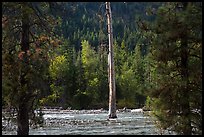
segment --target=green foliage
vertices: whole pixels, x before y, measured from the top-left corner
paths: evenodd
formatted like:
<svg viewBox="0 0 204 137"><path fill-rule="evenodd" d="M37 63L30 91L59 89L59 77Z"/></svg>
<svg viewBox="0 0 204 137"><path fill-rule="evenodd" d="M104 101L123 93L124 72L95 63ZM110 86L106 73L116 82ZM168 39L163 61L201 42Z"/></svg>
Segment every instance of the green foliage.
<svg viewBox="0 0 204 137"><path fill-rule="evenodd" d="M91 96L89 95L85 92L79 92L75 95L74 96L74 100L75 104L74 105L73 104L74 108L78 109L82 109L89 108L90 102L91 104L90 100L92 100Z"/></svg>
<svg viewBox="0 0 204 137"><path fill-rule="evenodd" d="M104 18L105 10L99 9L101 3L64 3L64 8L69 15L60 17L56 14L52 15L53 10L49 10L50 5L46 3L24 3L24 8L21 8L23 3L3 3L2 34L2 104L17 107L22 102L21 95L33 95L35 100L33 104L36 109L40 105L61 106L64 108L70 107L76 109L108 108L109 87L108 86L108 42L106 22ZM113 3L112 7L114 15L113 23L114 47L114 58L116 77L116 93L117 107L140 108L151 110L158 119L161 126L165 129L170 129L175 131L179 134L202 134L202 56L202 7L200 3L192 2L187 4L178 2L174 3L125 3ZM29 50L25 52L21 46L21 26L19 27L22 15L29 15L30 27ZM24 74L25 82L23 85L19 78ZM28 58L28 65L23 61L25 56ZM16 11L14 15L11 15L12 11ZM149 8L146 13L146 7ZM40 10L42 14L38 14Z"/></svg>
<svg viewBox="0 0 204 137"><path fill-rule="evenodd" d="M115 41L115 47L114 51L115 55L115 60L116 80L116 87L118 102L118 106L119 108L123 107L136 108L140 108L144 106L145 100L145 95L144 93L146 89L145 85L145 81L146 77L144 74L145 74L145 62L142 56L141 50L140 50L139 46L136 46L135 51L136 52L129 52L126 47L124 41L123 41L119 47ZM126 105L128 106L123 106Z"/></svg>
<svg viewBox="0 0 204 137"><path fill-rule="evenodd" d="M60 55L56 57L51 61L51 66L50 64L49 68L51 79L52 77L55 81L58 77L63 77L63 76L65 72L66 67L67 69L67 61L64 55Z"/></svg>
<svg viewBox="0 0 204 137"><path fill-rule="evenodd" d="M198 3L169 3L159 8L157 14L157 18L154 27L153 31L156 35L152 40L152 55L148 56L151 58L149 63L153 65L149 68L150 76L150 83L154 82L156 85L150 84L153 85L149 89L149 94L153 101L152 103L155 116L157 117L161 125L165 129L175 130L179 134L199 134L202 132L200 127L201 123L196 122L201 119L202 114L200 112L202 104L197 102L201 102L202 99L201 94L202 84L200 84L202 75L201 70L201 62L202 56L199 51L201 51L201 40L200 33L203 33L197 28L201 27L201 8ZM196 77L198 79L192 82L191 80L195 78ZM199 47L195 48L196 44ZM200 94L200 97L196 96ZM196 113L193 111L197 110ZM196 12L196 16L192 17L194 16ZM195 24L197 24L195 28Z"/></svg>
<svg viewBox="0 0 204 137"><path fill-rule="evenodd" d="M148 111L152 110L152 100L148 95L145 102L145 105L143 109L144 110L148 110Z"/></svg>
<svg viewBox="0 0 204 137"><path fill-rule="evenodd" d="M84 40L86 41L82 41L82 53L81 51L82 57L82 62L84 70L85 77L87 82L86 93L93 98L91 102L95 103L97 102L97 98L99 98L99 94L98 92L99 86L98 71L98 57L95 52L91 47L88 42L88 41Z"/></svg>
<svg viewBox="0 0 204 137"><path fill-rule="evenodd" d="M97 47L99 43L107 43L108 39L106 35L107 29L106 24L104 3L98 2L89 2L91 3L83 2L78 2L74 4L68 2L64 4L64 8L68 10L67 12L71 16L65 16L62 20L62 25L60 29L63 35L66 39L70 40L71 44L75 47L76 51L80 50L81 43L80 42L86 39L93 47ZM123 39L126 45L128 50L133 50L137 41L140 36L137 31L137 26L135 23L138 19L139 16L152 19L154 18L146 16L146 7L152 7L157 8L161 3L157 3L147 2L143 3L131 2L127 2L124 4L123 2L111 3L112 11L114 13L113 26L113 30L114 28L113 34L117 41L121 43Z"/></svg>

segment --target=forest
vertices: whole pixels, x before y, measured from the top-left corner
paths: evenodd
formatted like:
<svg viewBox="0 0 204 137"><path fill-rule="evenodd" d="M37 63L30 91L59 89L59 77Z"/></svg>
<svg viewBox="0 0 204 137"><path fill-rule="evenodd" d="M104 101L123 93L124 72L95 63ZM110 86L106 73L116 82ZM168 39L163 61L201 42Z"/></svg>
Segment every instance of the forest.
<svg viewBox="0 0 204 137"><path fill-rule="evenodd" d="M18 134L23 134L28 133L29 127L29 119L33 119L33 111L40 108L49 107L61 107L63 110L68 108L81 110L86 109L98 109L102 108L108 110L109 91L108 58L108 34L106 17L105 2L2 2L2 109L15 109L17 112L17 119L19 127L24 127L18 130ZM161 126L165 129L169 128L179 134L183 135L202 134L202 2L111 2L112 13L114 64L115 62L116 105L117 109L128 108L141 108L144 110L152 111L152 115L159 120Z"/></svg>

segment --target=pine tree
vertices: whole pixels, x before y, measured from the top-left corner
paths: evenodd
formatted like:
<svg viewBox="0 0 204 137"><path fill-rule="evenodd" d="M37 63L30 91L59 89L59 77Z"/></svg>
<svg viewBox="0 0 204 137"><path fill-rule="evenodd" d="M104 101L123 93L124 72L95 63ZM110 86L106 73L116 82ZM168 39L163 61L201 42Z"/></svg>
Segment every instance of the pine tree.
<svg viewBox="0 0 204 137"><path fill-rule="evenodd" d="M152 50L153 58L156 62L156 84L150 93L153 98L154 102L154 108L155 115L161 123L164 129L169 129L175 131L179 134L189 135L194 134L201 134L202 132L200 119L202 122L202 107L201 103L202 101L202 83L201 85L202 69L201 65L202 63L202 53L201 49L202 45L202 39L201 35L202 21L201 13L202 7L200 3L188 2L183 2L179 3L168 3L158 9L157 18L154 27L152 31L156 34L152 44Z"/></svg>
<svg viewBox="0 0 204 137"><path fill-rule="evenodd" d="M98 101L96 101L99 97L99 93L98 89L99 83L98 71L99 67L98 61L99 59L96 53L96 52L91 46L88 41L85 40L81 42L82 44L81 58L82 60L82 66L84 69L84 74L86 82L86 90L82 92L82 93L86 95L90 98L91 101L87 101L89 102L89 105L95 104Z"/></svg>
<svg viewBox="0 0 204 137"><path fill-rule="evenodd" d="M13 3L3 2L3 18L6 20L3 24L3 35L2 42L3 48L2 52L3 58L3 80L3 92L4 98L9 105L17 109L17 123L18 127L17 132L18 135L25 135L29 134L29 114L32 110L34 100L38 98L39 91L42 91L45 86L44 84L45 82L47 69L46 68L48 64L48 50L49 52L48 44L55 46L58 45L57 41L55 42L50 41L49 39L51 35L45 32L48 31L53 32L52 30L55 24L54 19L49 16L46 8L46 3L31 3L23 2ZM50 21L50 24L47 24L46 21ZM9 89L7 86L10 86L7 84L11 84ZM44 14L41 13L43 9ZM12 86L11 82L14 82ZM41 18L39 14L42 16ZM16 66L16 68L12 66Z"/></svg>

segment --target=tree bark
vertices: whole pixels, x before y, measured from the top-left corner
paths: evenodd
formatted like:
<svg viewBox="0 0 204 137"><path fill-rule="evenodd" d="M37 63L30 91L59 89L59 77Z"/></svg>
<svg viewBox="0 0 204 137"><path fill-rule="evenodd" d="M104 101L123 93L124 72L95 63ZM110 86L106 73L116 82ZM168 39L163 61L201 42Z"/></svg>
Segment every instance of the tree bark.
<svg viewBox="0 0 204 137"><path fill-rule="evenodd" d="M29 15L27 12L25 7L27 6L25 2L22 6L22 34L21 45L21 49L24 53L22 63L22 65L20 77L21 90L24 90L22 91L20 91L20 95L19 102L17 118L17 124L18 128L17 131L17 135L28 135L29 133L29 101L30 97L26 95L30 94L25 92L27 91L23 91L28 89L29 88L23 89L23 87L26 87L27 81L25 77L27 73L28 62L27 51L28 49L29 51Z"/></svg>
<svg viewBox="0 0 204 137"><path fill-rule="evenodd" d="M182 105L181 103L182 111L181 109L184 121L184 123L182 123L184 127L183 132L184 135L190 135L192 134L191 119L190 115L191 115L189 100L189 92L188 87L189 81L188 74L189 76L188 71L188 50L187 37L184 36L181 40L181 76L183 83L184 81L183 91L181 91L182 93Z"/></svg>
<svg viewBox="0 0 204 137"><path fill-rule="evenodd" d="M18 127L17 131L17 135L28 135L29 133L29 118L28 111L28 107L26 103L27 102L23 102L21 103L20 104L18 110L17 119L17 123Z"/></svg>
<svg viewBox="0 0 204 137"><path fill-rule="evenodd" d="M182 113L183 119L184 122L182 123L184 127L183 130L183 134L186 135L191 135L192 133L191 119L190 115L191 115L189 100L189 92L188 87L189 81L188 64L188 44L187 29L185 29L181 37L181 76L182 80L184 83L184 88L182 92L182 105L181 103L182 111L181 109ZM183 3L183 10L186 10L187 6L188 3L184 2Z"/></svg>
<svg viewBox="0 0 204 137"><path fill-rule="evenodd" d="M106 2L107 21L108 25L108 29L109 45L109 50L108 61L109 65L108 63L109 69L109 118L117 118L116 113L116 96L115 79L114 63L113 54L113 38L112 21L112 15L111 11L110 2Z"/></svg>

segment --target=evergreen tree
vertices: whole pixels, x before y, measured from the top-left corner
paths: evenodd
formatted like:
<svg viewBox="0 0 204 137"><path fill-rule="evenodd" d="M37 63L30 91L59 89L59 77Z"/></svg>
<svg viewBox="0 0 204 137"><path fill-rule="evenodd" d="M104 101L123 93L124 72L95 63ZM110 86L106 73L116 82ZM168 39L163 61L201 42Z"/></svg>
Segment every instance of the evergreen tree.
<svg viewBox="0 0 204 137"><path fill-rule="evenodd" d="M145 103L145 99L147 87L147 83L146 78L147 80L146 71L146 63L144 55L142 55L142 50L141 46L143 45L136 45L135 50L132 56L132 61L131 59L132 65L131 63L133 71L133 72L135 76L135 89L136 91L135 96L135 100L137 103L137 107L141 108L142 107L143 107Z"/></svg>
<svg viewBox="0 0 204 137"><path fill-rule="evenodd" d="M89 100L85 101L90 103L86 105L90 105L96 103L96 100L99 96L98 90L99 80L97 73L98 71L98 57L96 53L91 47L91 46L88 41L84 40L83 42L82 40L82 49L81 53L82 61L82 66L84 69L84 74L86 81L86 90L81 93L81 94L85 95L90 98L92 98L88 101Z"/></svg>
<svg viewBox="0 0 204 137"><path fill-rule="evenodd" d="M201 51L202 43L202 11L201 13L202 7L200 3L192 2L184 2L180 3L168 3L158 9L157 18L154 27L153 32L155 32L156 36L153 40L152 47L153 58L156 62L156 66L155 66L157 74L156 85L154 89L150 93L153 98L154 102L154 108L155 115L161 123L164 128L169 128L179 134L189 135L192 134L202 134L202 104L202 83L201 85L202 79L202 49Z"/></svg>
<svg viewBox="0 0 204 137"><path fill-rule="evenodd" d="M3 22L2 54L3 58L3 84L3 98L6 103L10 106L16 108L17 112L17 123L18 127L17 132L18 135L25 135L29 134L29 114L33 107L33 102L37 99L40 92L45 88L47 67L48 63L48 52L52 46L57 46L58 42L57 41L53 42L54 37L46 32L49 30L51 34L56 22L50 15L48 11L48 7L47 3L37 3L23 2L13 3L3 2L3 18L5 22ZM47 21L51 22L48 25ZM41 14L41 17L38 15ZM49 43L51 46L48 46Z"/></svg>
<svg viewBox="0 0 204 137"><path fill-rule="evenodd" d="M108 70L107 72L108 66L108 61L107 46L102 44L102 45L99 46L98 53L98 60L97 75L99 80L98 93L99 91L98 105L101 109L101 107L106 108L108 108L109 87L108 86Z"/></svg>

